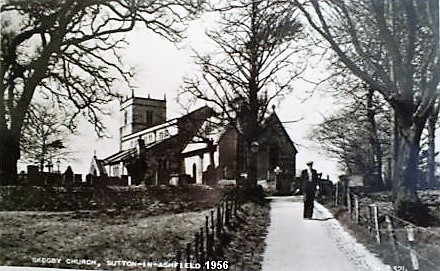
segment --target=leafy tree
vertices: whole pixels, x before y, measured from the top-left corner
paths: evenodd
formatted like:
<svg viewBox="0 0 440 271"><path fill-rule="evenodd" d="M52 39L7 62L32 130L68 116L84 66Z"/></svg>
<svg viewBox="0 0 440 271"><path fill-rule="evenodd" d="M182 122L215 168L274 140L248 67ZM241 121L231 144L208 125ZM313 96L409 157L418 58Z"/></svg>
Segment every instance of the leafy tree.
<svg viewBox="0 0 440 271"><path fill-rule="evenodd" d="M320 36L326 40L344 66L382 96L388 102L394 113L395 132L394 137L395 152L393 158L394 165L393 184L397 214L410 220L421 221L424 215L421 210L426 210L420 203L416 190L421 135L429 117L432 115L435 103L439 95L440 62L439 37L439 2L435 0L418 1L406 0L399 1L385 0L338 0L320 1L316 0L304 1L294 0L295 4L299 7L309 24Z"/></svg>
<svg viewBox="0 0 440 271"><path fill-rule="evenodd" d="M17 172L17 162L20 156L20 140L26 114L36 96L46 96L57 102L67 112L73 108L70 125L74 127L76 116L82 115L95 126L99 136L105 127L101 121L102 106L118 95L113 89L114 85L122 80L129 82L131 73L124 69L117 52L126 45L122 34L134 29L136 24L142 24L149 30L172 41L181 39L185 21L194 17L199 10L201 1L194 2L190 0L163 0L159 1L135 0L6 0L1 7L1 59L0 132L0 179L2 183L13 183Z"/></svg>
<svg viewBox="0 0 440 271"><path fill-rule="evenodd" d="M234 0L212 7L216 11L220 11L220 19L214 30L207 31L207 35L213 42L217 49L207 54L196 53L196 62L201 68L201 74L185 80L183 92L191 94L194 98L204 100L214 107L228 123L232 124L245 141L247 151L251 154L255 150L261 127L269 106L273 101L292 90L291 82L300 73L300 69L291 69L300 66L299 62L293 64L292 55L296 52L292 47L292 41L299 36L301 27L290 5L281 2L265 0L261 1L243 0ZM256 155L249 155L247 162L249 185L256 185L256 174L257 164Z"/></svg>

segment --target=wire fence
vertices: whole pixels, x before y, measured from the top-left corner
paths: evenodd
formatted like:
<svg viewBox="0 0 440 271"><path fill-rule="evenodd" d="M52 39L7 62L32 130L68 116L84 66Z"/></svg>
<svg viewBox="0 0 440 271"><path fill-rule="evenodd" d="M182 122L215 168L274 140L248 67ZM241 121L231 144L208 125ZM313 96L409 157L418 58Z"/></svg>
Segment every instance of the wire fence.
<svg viewBox="0 0 440 271"><path fill-rule="evenodd" d="M224 261L224 252L230 238L228 234L229 230L241 221L240 215L241 209L241 204L236 193L231 193L223 197L223 198L210 213L205 218L205 222L194 235L191 242L186 243L186 245L176 250L175 254L174 265L176 271L191 270L231 270L229 261ZM156 270L170 270L169 267L156 267ZM234 265L235 270L246 270L239 267L240 263ZM243 262L240 266L244 266Z"/></svg>
<svg viewBox="0 0 440 271"><path fill-rule="evenodd" d="M342 206L346 208L350 219L356 224L368 230L371 236L379 246L383 248L393 260L399 270L440 271L440 231L417 226L392 214L389 210L377 203L366 203L360 195L346 186L336 185L331 200L335 206Z"/></svg>

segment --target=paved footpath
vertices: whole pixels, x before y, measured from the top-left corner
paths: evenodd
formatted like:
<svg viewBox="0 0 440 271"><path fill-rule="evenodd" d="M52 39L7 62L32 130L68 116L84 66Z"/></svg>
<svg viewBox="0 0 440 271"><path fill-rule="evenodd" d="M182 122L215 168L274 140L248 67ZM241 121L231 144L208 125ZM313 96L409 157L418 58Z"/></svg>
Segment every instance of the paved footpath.
<svg viewBox="0 0 440 271"><path fill-rule="evenodd" d="M384 265L381 261L369 252L350 235L345 231L339 223L326 208L315 202L315 208L312 220L304 220L302 216L303 204L301 195L291 197L273 197L271 204L271 220L266 239L266 248L262 268L263 271L355 271L387 271L392 269L388 266Z"/></svg>

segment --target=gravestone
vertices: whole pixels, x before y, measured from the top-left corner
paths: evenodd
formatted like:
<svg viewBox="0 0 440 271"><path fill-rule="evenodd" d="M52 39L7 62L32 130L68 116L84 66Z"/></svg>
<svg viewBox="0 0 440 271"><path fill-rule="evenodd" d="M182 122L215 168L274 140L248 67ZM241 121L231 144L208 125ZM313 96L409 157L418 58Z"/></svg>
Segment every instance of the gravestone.
<svg viewBox="0 0 440 271"><path fill-rule="evenodd" d="M66 186L71 186L73 184L74 180L74 174L72 169L69 165L63 175L63 185Z"/></svg>
<svg viewBox="0 0 440 271"><path fill-rule="evenodd" d="M39 170L38 166L33 165L29 165L27 166L28 184L31 185L38 185L40 174L39 175Z"/></svg>
<svg viewBox="0 0 440 271"><path fill-rule="evenodd" d="M81 185L82 181L82 174L74 174L74 185L77 186Z"/></svg>

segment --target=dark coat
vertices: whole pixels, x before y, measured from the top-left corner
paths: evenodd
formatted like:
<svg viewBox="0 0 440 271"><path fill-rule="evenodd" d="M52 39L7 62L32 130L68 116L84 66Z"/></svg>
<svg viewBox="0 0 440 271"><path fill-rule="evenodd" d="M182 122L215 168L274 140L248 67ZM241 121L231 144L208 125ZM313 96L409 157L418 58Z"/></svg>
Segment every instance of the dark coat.
<svg viewBox="0 0 440 271"><path fill-rule="evenodd" d="M301 176L302 188L305 193L315 193L316 188L317 184L318 186L319 176L316 170L314 169L312 169L312 180L310 183L309 178L308 170L306 169L302 171Z"/></svg>

